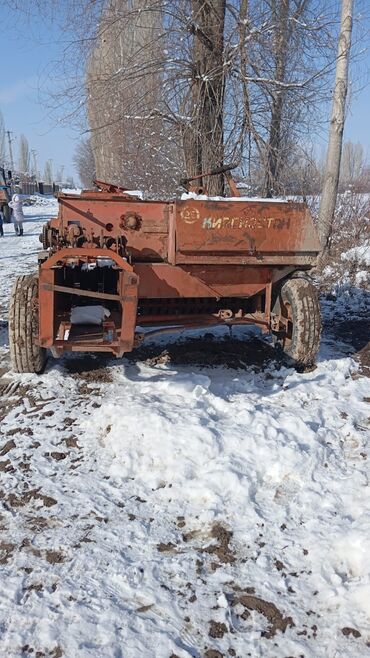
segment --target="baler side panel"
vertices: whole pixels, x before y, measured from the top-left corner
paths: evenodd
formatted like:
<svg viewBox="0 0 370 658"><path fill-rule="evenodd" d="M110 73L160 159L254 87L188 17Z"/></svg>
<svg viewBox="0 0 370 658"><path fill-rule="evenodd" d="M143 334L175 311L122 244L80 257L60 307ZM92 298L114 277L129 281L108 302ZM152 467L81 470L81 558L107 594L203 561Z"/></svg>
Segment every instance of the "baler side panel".
<svg viewBox="0 0 370 658"><path fill-rule="evenodd" d="M185 200L176 203L176 227L177 263L208 261L216 263L215 258L220 257L225 264L228 258L238 256L244 258L243 262L267 261L271 256L275 262L289 262L288 258L310 257L314 258L320 250L320 245L312 219L305 205L296 203L237 201L238 202Z"/></svg>
<svg viewBox="0 0 370 658"><path fill-rule="evenodd" d="M190 297L195 298L247 297L263 291L272 278L271 268L261 266L257 267L251 267L228 265L221 267L210 265L205 268L199 265L181 266L175 266L165 263L134 263L134 271L139 277L139 298L143 299L180 298ZM283 269L282 276L287 273Z"/></svg>

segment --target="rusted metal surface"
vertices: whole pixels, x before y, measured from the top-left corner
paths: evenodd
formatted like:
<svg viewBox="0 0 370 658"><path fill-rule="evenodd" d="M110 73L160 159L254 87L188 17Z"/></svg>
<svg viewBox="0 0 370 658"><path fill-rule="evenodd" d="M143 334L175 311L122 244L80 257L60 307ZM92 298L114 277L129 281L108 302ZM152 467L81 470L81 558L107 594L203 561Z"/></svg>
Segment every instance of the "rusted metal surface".
<svg viewBox="0 0 370 658"><path fill-rule="evenodd" d="M58 271L64 273L65 268L73 266L73 269L80 266L76 263L86 264L95 262L97 255L93 255L91 247L70 249L64 248L56 252L42 263L39 270L39 320L40 332L39 341L41 346L47 348L53 348L56 356L65 351L110 351L119 356L133 348L136 319L138 279L127 260L107 249L99 249L99 258L111 260L117 269L117 294L80 289L81 287L72 288L72 294L70 287L56 284L55 280ZM59 299L60 295L66 296L71 295L77 295L82 298L86 297L119 303L118 323L113 325L111 331L106 331L103 323L102 331L93 336L91 332L74 336L68 318L70 314L68 307Z"/></svg>
<svg viewBox="0 0 370 658"><path fill-rule="evenodd" d="M120 356L141 342L145 334L139 328L153 325L155 332L218 324L257 324L264 331L269 330L273 288L276 283L296 270L309 269L315 262L320 246L309 211L304 204L237 200L187 199L170 202L144 201L127 193L126 189L96 180L99 191L86 191L79 195L59 194L59 215L44 228L42 239L44 250L40 256L39 286L40 346L51 348L56 357L65 351L109 351ZM72 305L103 304L111 314L101 325L92 327L71 325L70 318ZM238 193L231 178L233 193Z"/></svg>
<svg viewBox="0 0 370 658"><path fill-rule="evenodd" d="M200 257L205 263L209 257L220 255L245 262L247 257L250 262L261 262L265 263L276 262L270 258L283 257L283 263L287 256L299 259L301 255L305 257L315 257L320 248L319 242L307 207L303 204L289 202L285 203L278 202L208 201L187 200L176 203L176 233L177 253L182 256L176 262L199 262Z"/></svg>

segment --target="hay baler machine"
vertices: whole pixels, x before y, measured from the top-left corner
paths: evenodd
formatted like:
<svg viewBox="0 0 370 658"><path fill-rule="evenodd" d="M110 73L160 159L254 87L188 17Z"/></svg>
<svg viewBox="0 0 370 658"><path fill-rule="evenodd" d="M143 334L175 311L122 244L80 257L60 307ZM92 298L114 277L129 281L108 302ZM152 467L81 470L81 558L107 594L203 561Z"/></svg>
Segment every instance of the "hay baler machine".
<svg viewBox="0 0 370 658"><path fill-rule="evenodd" d="M315 263L320 246L310 213L305 204L262 200L195 198L191 195L172 201L144 201L123 188L96 181L97 191L85 191L80 195L58 194L59 215L44 226L42 236L43 250L39 255L38 274L18 277L12 295L9 321L12 367L19 372L42 372L48 349L56 358L66 352L109 352L119 357L141 344L144 339L160 333L220 325L257 325L264 332L272 332L275 341L295 363L305 367L313 363L319 345L320 317L317 296L306 273ZM194 190L194 179L187 179L186 184ZM228 173L232 193L238 193Z"/></svg>

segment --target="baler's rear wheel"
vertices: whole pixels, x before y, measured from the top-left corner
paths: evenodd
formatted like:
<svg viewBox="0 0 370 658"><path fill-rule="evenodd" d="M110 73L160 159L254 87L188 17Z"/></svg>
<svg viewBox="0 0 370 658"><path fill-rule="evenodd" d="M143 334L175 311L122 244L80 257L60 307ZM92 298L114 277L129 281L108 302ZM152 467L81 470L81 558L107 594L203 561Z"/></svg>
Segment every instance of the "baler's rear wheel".
<svg viewBox="0 0 370 658"><path fill-rule="evenodd" d="M12 293L9 310L9 333L10 351L12 367L15 372L24 373L40 373L44 368L46 361L46 350L42 348L37 344L39 331L38 310L38 278L36 274L28 275L18 276L15 282Z"/></svg>
<svg viewBox="0 0 370 658"><path fill-rule="evenodd" d="M272 318L275 322L273 333L276 346L280 348L288 358L299 368L307 368L313 365L320 345L321 323L320 308L317 293L313 285L308 279L301 277L285 280L278 290L272 312Z"/></svg>

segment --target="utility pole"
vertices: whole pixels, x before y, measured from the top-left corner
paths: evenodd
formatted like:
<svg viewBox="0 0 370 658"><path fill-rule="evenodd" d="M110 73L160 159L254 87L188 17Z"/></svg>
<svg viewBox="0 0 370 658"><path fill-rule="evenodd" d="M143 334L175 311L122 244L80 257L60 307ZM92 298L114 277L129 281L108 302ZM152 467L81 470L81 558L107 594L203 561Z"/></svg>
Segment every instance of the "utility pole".
<svg viewBox="0 0 370 658"><path fill-rule="evenodd" d="M348 85L348 75L350 52L351 47L353 0L342 0L341 24L338 45L336 72L329 136L329 140L318 221L318 229L324 253L328 250L329 246L335 210L338 189L345 117L345 107Z"/></svg>
<svg viewBox="0 0 370 658"><path fill-rule="evenodd" d="M7 131L9 149L10 163L12 174L13 176L14 170L14 162L12 148L12 137L11 139L12 131Z"/></svg>

